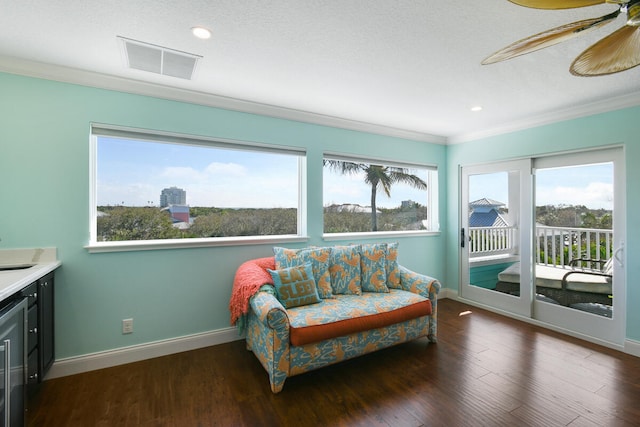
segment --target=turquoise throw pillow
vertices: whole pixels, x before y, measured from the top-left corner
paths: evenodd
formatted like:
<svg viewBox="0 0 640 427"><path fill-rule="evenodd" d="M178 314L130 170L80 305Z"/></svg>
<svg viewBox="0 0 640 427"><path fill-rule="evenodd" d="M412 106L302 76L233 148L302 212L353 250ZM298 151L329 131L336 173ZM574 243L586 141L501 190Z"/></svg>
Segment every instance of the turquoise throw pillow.
<svg viewBox="0 0 640 427"><path fill-rule="evenodd" d="M277 270L268 270L273 280L278 300L282 303L285 308L288 308L312 304L320 302L313 273L311 264L303 265Z"/></svg>
<svg viewBox="0 0 640 427"><path fill-rule="evenodd" d="M318 291L320 298L332 298L332 289L330 280L329 265L329 260L331 251L330 247L291 249L279 247L274 247L276 269L280 269L307 264L311 264Z"/></svg>
<svg viewBox="0 0 640 427"><path fill-rule="evenodd" d="M362 244L361 247L361 286L363 291L374 292L390 292L387 286L386 263L387 243L377 243L375 244Z"/></svg>
<svg viewBox="0 0 640 427"><path fill-rule="evenodd" d="M351 294L358 295L362 294L361 281L360 250L360 245L354 245L350 246L335 246L331 248L331 252L329 269L331 278L331 285L334 294Z"/></svg>

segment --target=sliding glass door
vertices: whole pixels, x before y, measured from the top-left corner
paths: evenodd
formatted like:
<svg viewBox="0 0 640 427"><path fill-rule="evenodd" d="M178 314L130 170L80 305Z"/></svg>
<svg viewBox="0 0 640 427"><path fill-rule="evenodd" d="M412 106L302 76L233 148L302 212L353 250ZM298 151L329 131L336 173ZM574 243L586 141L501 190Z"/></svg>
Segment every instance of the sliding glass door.
<svg viewBox="0 0 640 427"><path fill-rule="evenodd" d="M624 194L621 187L624 183L622 149L609 149L568 155L539 158L534 161L535 185L535 259L534 268L535 288L534 317L539 320L576 333L608 342L620 344L624 341L624 239L625 221L623 212Z"/></svg>
<svg viewBox="0 0 640 427"><path fill-rule="evenodd" d="M461 258L460 275L460 297L483 305L540 321L555 329L592 340L621 345L624 341L626 316L625 307L624 239L626 226L624 211L624 160L622 148L615 148L466 167L461 168L460 232L459 241Z"/></svg>
<svg viewBox="0 0 640 427"><path fill-rule="evenodd" d="M529 317L531 313L531 238L530 225L532 221L530 205L531 195L531 164L528 159L494 164L463 167L461 171L461 226L460 230L461 268L461 296L479 303L520 315ZM501 280L500 273L509 269L513 272L510 282Z"/></svg>

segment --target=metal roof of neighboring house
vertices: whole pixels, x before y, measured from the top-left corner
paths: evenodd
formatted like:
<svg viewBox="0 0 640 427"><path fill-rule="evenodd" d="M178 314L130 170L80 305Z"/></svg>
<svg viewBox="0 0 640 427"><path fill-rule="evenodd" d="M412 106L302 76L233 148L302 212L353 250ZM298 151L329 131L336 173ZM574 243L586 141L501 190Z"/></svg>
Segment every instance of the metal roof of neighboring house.
<svg viewBox="0 0 640 427"><path fill-rule="evenodd" d="M469 227L505 227L509 225L499 212L493 209L487 212L474 212L470 215L469 220Z"/></svg>
<svg viewBox="0 0 640 427"><path fill-rule="evenodd" d="M475 201L468 203L471 208L483 206L484 207L502 207L506 206L505 203L491 199L486 198L482 198Z"/></svg>

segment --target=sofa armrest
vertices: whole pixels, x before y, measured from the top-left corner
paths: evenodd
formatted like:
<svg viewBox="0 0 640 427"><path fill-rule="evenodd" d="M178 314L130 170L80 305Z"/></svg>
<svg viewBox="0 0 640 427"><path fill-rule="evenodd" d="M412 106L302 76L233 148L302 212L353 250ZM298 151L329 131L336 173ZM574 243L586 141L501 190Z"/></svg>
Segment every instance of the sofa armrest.
<svg viewBox="0 0 640 427"><path fill-rule="evenodd" d="M435 278L422 274L414 272L400 265L399 267L400 275L400 282L403 289L411 292L416 293L428 298L433 302L437 299L437 295L441 287L440 282Z"/></svg>
<svg viewBox="0 0 640 427"><path fill-rule="evenodd" d="M250 308L249 323L247 335L247 348L251 349L268 372L272 391L276 393L280 392L289 373L290 358L289 339L290 323L285 309L273 294L267 291L259 291L250 299Z"/></svg>
<svg viewBox="0 0 640 427"><path fill-rule="evenodd" d="M435 278L422 274L414 272L402 266L399 266L400 278L400 282L403 289L426 297L430 300L432 307L432 312L429 318L428 337L429 341L434 343L437 342L437 295L441 287L440 282Z"/></svg>
<svg viewBox="0 0 640 427"><path fill-rule="evenodd" d="M257 293L251 298L250 303L251 308L254 312L261 323L272 329L279 331L288 331L289 327L289 321L286 310L274 295L268 292L261 291Z"/></svg>

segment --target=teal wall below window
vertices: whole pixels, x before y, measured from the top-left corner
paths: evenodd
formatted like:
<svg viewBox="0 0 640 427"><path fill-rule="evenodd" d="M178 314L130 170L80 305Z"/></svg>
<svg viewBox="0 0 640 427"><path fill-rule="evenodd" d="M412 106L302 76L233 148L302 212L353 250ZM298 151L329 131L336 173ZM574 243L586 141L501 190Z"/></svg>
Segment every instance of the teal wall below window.
<svg viewBox="0 0 640 427"><path fill-rule="evenodd" d="M272 245L253 245L91 254L84 248L89 238L89 135L91 122L306 148L307 154L307 180L308 242L296 246L337 244L322 240L322 156L324 151L374 157L407 162L423 161L437 166L446 176L446 146L310 124L58 82L0 73L0 197L2 209L0 216L0 249L40 247L57 247L62 266L56 273L56 359L66 358L230 327L228 305L235 268L247 259L272 255ZM400 243L399 262L410 268L443 279L445 274L445 241L443 235L391 239ZM439 183L441 227L445 227L445 179ZM134 318L134 334L122 335L120 321L125 318Z"/></svg>

